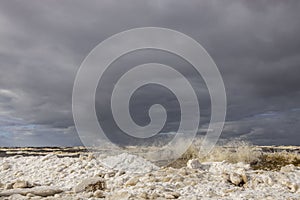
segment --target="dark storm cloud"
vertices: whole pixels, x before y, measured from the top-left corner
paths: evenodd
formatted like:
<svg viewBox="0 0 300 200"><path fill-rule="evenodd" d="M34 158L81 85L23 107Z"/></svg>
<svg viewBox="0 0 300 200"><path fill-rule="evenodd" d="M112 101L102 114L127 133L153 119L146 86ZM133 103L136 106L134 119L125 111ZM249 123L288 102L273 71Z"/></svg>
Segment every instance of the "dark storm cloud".
<svg viewBox="0 0 300 200"><path fill-rule="evenodd" d="M40 144L67 145L80 144L73 123L71 105L72 88L76 73L83 59L97 44L113 34L135 27L158 26L178 30L194 38L203 45L215 61L223 77L227 93L228 103L227 122L223 136L244 137L258 143L258 137L262 141L271 141L275 144L299 144L300 137L297 131L300 114L291 110L300 108L300 38L300 24L299 17L300 2L295 0L281 1L268 0L264 1L176 1L172 0L138 1L36 1L1 1L0 6L0 106L0 145L36 145ZM209 118L209 100L201 94L202 126ZM173 106L167 130L172 131L178 125L176 111ZM144 111L138 108L131 111L137 115L137 122L148 121ZM148 59L141 55L127 59L128 66ZM155 60L163 61L172 66L180 62L154 55ZM279 113L280 119L268 120L270 116L263 115L270 112ZM185 70L191 81L198 79L190 70ZM145 105L146 99L139 99L144 96L137 94L139 105ZM203 91L202 83L196 90ZM252 118L261 114L262 119ZM282 130L287 137L282 137ZM99 95L105 96L105 91ZM188 66L182 63L183 68Z"/></svg>
<svg viewBox="0 0 300 200"><path fill-rule="evenodd" d="M294 110L289 110L277 112L270 112L253 116L237 121L232 121L227 123L223 131L222 138L228 139L237 138L244 140L249 140L256 144L263 145L280 145L284 144L295 145L299 145L299 136L300 120L299 116L300 114L299 109L292 109Z"/></svg>

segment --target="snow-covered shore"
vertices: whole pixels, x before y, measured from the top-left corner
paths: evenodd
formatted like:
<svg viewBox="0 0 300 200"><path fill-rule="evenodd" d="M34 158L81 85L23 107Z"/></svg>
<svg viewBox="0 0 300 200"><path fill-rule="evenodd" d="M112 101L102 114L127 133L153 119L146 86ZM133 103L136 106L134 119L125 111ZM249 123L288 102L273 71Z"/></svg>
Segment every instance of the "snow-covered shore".
<svg viewBox="0 0 300 200"><path fill-rule="evenodd" d="M292 165L282 167L280 171L252 170L248 164L241 163L231 164L227 162L211 162L201 163L196 159L188 161L187 166L177 169L170 167L159 167L139 157L125 153L117 156L109 157L104 156L95 158L93 154L89 153L79 157L59 157L54 154L49 154L45 156L12 156L0 158L0 199L99 199L103 198L108 199L261 199L299 199L300 195L300 167L296 167Z"/></svg>

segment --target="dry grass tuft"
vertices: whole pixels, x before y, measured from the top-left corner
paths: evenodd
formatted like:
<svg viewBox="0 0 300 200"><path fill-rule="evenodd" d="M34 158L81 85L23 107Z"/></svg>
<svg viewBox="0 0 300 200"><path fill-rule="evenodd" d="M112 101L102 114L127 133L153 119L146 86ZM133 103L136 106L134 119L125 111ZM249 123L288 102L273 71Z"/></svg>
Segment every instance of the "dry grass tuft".
<svg viewBox="0 0 300 200"><path fill-rule="evenodd" d="M281 167L291 164L295 165L296 166L300 166L300 155L297 153L282 151L284 152L265 153L264 153L259 157L259 161L251 166L254 169L271 170L275 170L276 171L281 169Z"/></svg>

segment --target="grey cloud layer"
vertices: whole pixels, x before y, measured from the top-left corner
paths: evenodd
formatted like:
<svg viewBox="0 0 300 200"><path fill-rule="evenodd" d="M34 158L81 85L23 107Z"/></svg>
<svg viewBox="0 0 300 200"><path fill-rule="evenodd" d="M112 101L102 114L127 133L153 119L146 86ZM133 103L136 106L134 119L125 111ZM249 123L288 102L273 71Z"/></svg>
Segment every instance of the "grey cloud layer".
<svg viewBox="0 0 300 200"><path fill-rule="evenodd" d="M227 122L223 137L243 136L257 143L297 144L300 140L297 130L300 114L292 110L300 108L300 25L299 16L300 2L295 0L281 1L268 0L264 1L187 1L119 1L35 1L28 1L1 1L0 6L0 61L0 145L44 145L48 142L53 145L73 145L80 144L74 128L71 109L71 98L74 79L81 62L89 52L100 42L113 34L132 28L147 26L159 26L178 30L192 37L202 44L214 59L222 74L227 92L228 103ZM167 131L173 131L178 125L177 110L173 106ZM209 119L209 100L203 96L202 104L203 124ZM150 59L142 54L137 57L133 56L124 61L129 65ZM176 64L172 57L161 57L153 53L152 57L169 65ZM147 121L144 110L137 109L132 112L137 114L139 124ZM271 111L275 112L276 120L268 120L270 116L257 119L257 115L267 113ZM147 99L140 99L137 105L147 105ZM190 80L197 78L187 70ZM30 130L31 136L25 126L37 126ZM101 109L100 101L97 108ZM183 67L188 66L182 62Z"/></svg>

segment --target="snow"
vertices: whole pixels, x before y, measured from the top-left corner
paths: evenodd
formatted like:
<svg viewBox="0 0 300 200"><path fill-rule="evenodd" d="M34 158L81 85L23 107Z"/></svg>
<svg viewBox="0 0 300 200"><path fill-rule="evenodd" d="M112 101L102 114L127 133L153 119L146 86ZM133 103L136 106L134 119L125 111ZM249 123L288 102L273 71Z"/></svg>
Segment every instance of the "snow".
<svg viewBox="0 0 300 200"><path fill-rule="evenodd" d="M115 156L111 156L104 159L101 162L103 165L116 170L121 170L130 173L146 173L154 170L158 170L160 168L148 161L140 157L126 153L122 153L122 154Z"/></svg>
<svg viewBox="0 0 300 200"><path fill-rule="evenodd" d="M155 199L159 197L165 198L192 199L196 197L200 199L299 199L300 193L300 168L292 165L285 166L279 171L274 171L252 170L248 164L240 163L233 164L225 162L214 162L200 163L196 160L189 161L188 167L177 169L166 167L159 168L150 162L140 157L130 154L124 153L122 154L98 159L93 156L82 156L78 158L66 157L60 158L53 154L42 156L16 156L0 158L0 193L10 191L4 188L9 184L14 183L20 180L27 181L32 185L41 186L58 187L65 192L56 195L60 200L68 197L86 199L102 195L109 199L140 198L144 197ZM71 193L76 186L86 179L100 176L105 182L107 188L102 191L93 193Z"/></svg>

